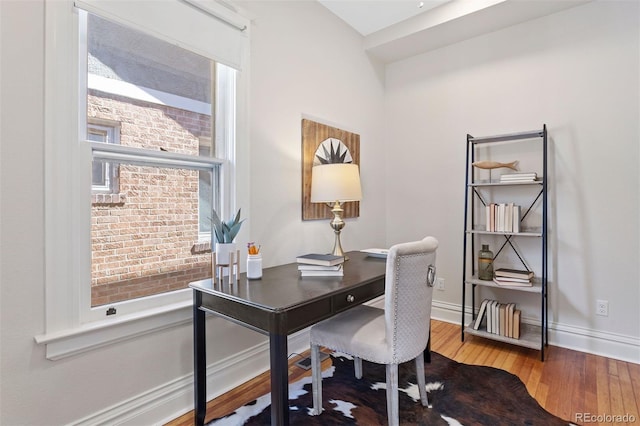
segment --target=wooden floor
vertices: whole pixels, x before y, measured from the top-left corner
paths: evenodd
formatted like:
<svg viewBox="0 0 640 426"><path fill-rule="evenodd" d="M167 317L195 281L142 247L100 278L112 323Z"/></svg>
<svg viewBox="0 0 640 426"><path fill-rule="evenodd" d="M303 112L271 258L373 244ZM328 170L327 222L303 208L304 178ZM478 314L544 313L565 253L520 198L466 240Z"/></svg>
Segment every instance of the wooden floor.
<svg viewBox="0 0 640 426"><path fill-rule="evenodd" d="M552 346L547 347L544 363L540 361L540 352L472 336L466 336L464 344L460 338L460 326L432 320L432 350L462 363L490 366L503 369L517 375L525 384L530 394L548 411L562 418L578 424L594 425L630 424L640 425L640 365ZM208 403L206 421L226 414L268 392L269 388L269 373L267 372ZM297 357L292 357L289 370L289 377L291 382L311 373L293 365ZM167 423L171 426L182 426L193 425L193 412ZM323 363L323 368L330 365L331 359Z"/></svg>

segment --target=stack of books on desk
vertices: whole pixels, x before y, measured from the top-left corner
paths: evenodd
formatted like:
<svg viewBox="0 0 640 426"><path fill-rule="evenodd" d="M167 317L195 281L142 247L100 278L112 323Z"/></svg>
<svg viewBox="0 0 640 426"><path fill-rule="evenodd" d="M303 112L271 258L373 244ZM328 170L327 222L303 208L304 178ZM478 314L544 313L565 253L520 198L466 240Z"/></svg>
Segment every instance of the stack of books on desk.
<svg viewBox="0 0 640 426"><path fill-rule="evenodd" d="M494 278L494 282L499 285L506 286L531 287L532 285L533 272L526 270L520 270L503 268L495 269Z"/></svg>
<svg viewBox="0 0 640 426"><path fill-rule="evenodd" d="M344 276L343 267L344 257L340 256L321 254L306 254L308 255L297 256L296 260L298 264L298 269L302 277L319 276Z"/></svg>

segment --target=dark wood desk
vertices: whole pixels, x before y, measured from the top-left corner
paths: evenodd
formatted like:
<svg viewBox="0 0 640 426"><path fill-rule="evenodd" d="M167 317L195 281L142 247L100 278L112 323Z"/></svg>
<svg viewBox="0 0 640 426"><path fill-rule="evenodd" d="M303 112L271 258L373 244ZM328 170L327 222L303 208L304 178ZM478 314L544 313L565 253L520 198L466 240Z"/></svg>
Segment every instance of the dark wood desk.
<svg viewBox="0 0 640 426"><path fill-rule="evenodd" d="M227 280L221 285L213 285L211 280L203 280L191 283L194 297L193 313L194 333L194 367L195 425L203 425L206 411L206 361L205 316L207 312L218 315L269 336L270 343L271 393L271 425L289 425L288 396L288 359L287 336L340 312L384 294L386 263L384 259L373 258L359 252L349 252L349 261L344 263L344 277L300 277L295 263L264 269L262 280L247 280L245 274L241 274L238 283L230 286Z"/></svg>

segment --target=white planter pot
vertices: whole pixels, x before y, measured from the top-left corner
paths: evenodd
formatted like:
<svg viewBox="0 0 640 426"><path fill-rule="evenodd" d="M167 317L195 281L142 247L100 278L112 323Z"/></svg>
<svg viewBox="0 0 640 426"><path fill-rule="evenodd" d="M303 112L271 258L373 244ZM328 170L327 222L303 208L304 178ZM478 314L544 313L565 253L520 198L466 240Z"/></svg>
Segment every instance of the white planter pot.
<svg viewBox="0 0 640 426"><path fill-rule="evenodd" d="M237 249L235 243L215 243L216 264L221 265L231 265L230 257L231 252L235 258ZM238 262L238 259L233 258L234 263Z"/></svg>

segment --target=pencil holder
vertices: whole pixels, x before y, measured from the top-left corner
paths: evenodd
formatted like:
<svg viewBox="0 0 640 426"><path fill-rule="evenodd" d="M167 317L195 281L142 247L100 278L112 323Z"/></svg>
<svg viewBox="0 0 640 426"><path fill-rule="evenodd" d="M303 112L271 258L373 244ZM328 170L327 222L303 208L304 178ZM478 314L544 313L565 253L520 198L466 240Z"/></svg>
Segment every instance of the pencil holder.
<svg viewBox="0 0 640 426"><path fill-rule="evenodd" d="M254 254L256 255L249 254L247 257L247 270L246 274L248 279L260 279L262 276L262 258L261 254Z"/></svg>

